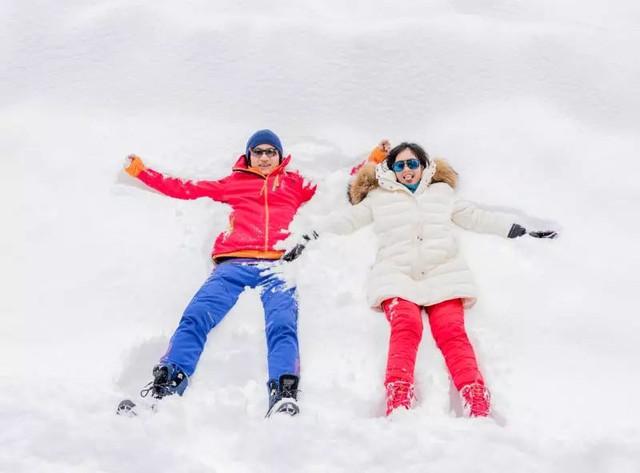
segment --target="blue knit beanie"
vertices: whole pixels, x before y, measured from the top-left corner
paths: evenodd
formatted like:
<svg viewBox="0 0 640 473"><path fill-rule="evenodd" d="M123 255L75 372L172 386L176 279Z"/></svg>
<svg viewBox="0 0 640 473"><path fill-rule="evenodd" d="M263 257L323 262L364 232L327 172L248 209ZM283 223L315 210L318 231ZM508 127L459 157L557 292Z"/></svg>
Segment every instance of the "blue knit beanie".
<svg viewBox="0 0 640 473"><path fill-rule="evenodd" d="M246 148L246 156L248 160L250 154L250 150L259 145L264 144L268 144L273 146L279 152L280 160L282 160L283 154L283 148L280 140L278 136L272 131L267 129L263 129L256 132L250 137L247 143Z"/></svg>

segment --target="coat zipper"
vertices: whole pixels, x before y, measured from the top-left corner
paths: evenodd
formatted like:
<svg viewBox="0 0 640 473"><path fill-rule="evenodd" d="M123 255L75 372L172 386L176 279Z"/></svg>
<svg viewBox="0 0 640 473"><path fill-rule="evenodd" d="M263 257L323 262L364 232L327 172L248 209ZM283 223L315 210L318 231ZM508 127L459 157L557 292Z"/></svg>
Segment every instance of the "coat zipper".
<svg viewBox="0 0 640 473"><path fill-rule="evenodd" d="M268 180L268 175L265 178L265 183L264 187L265 191L264 195L265 209L265 235L264 252L268 251L268 244L269 222L269 214L268 195L269 191Z"/></svg>
<svg viewBox="0 0 640 473"><path fill-rule="evenodd" d="M272 174L268 176L264 176L263 174L247 169L241 168L234 168L233 171L239 171L246 172L260 176L264 179L264 184L262 190L264 193L265 219L265 229L264 252L269 251L268 243L269 239L269 228L270 214L268 200L268 191L269 193L268 179ZM276 176L276 181L274 181L274 189L278 185L277 174Z"/></svg>

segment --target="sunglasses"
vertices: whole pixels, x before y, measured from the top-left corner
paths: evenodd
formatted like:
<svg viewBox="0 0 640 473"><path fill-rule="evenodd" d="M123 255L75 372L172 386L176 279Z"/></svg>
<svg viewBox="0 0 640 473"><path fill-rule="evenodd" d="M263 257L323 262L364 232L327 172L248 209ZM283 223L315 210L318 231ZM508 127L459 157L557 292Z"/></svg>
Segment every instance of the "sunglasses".
<svg viewBox="0 0 640 473"><path fill-rule="evenodd" d="M395 161L392 167L394 172L399 172L403 171L406 165L410 170L414 170L419 168L421 164L418 159L413 158L408 160L402 161Z"/></svg>
<svg viewBox="0 0 640 473"><path fill-rule="evenodd" d="M270 158L276 156L278 153L277 149L273 148L268 148L264 149L260 148L255 148L251 149L251 154L258 157L262 156L263 154Z"/></svg>

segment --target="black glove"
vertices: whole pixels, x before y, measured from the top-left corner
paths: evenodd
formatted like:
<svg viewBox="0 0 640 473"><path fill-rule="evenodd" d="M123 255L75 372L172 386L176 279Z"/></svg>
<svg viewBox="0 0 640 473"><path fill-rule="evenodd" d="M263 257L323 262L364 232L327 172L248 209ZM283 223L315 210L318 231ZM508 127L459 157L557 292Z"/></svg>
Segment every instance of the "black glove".
<svg viewBox="0 0 640 473"><path fill-rule="evenodd" d="M558 233L554 231L533 231L529 232L530 237L539 238L544 238L553 239L557 237Z"/></svg>
<svg viewBox="0 0 640 473"><path fill-rule="evenodd" d="M511 239L515 238L520 237L527 233L526 229L518 224L514 223L511 228L509 232L507 237Z"/></svg>
<svg viewBox="0 0 640 473"><path fill-rule="evenodd" d="M300 256L300 255L305 248L307 246L304 244L296 244L293 248L283 255L282 259L287 262L291 262Z"/></svg>
<svg viewBox="0 0 640 473"><path fill-rule="evenodd" d="M306 245L309 241L317 239L319 235L316 231L313 231L310 236L306 234L302 235L303 243L298 243L281 258L286 262L290 262L294 260L299 257L302 252L306 247Z"/></svg>
<svg viewBox="0 0 640 473"><path fill-rule="evenodd" d="M533 231L527 232L527 230L523 227L518 224L513 224L511 228L507 237L512 239L515 238L520 237L528 233L529 236L536 238L544 238L553 239L557 237L558 233L554 231Z"/></svg>

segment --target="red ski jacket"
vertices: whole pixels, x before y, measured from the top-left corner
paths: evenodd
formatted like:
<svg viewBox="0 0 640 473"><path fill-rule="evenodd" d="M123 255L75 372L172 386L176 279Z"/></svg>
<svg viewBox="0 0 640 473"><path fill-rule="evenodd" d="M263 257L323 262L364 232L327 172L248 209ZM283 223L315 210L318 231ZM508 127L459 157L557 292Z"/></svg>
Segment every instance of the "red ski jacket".
<svg viewBox="0 0 640 473"><path fill-rule="evenodd" d="M286 167L292 158L288 155L278 167L267 176L256 170L247 167L245 157L241 156L237 161L231 175L216 181L190 181L168 177L147 167L136 176L147 185L168 196L181 199L194 199L205 197L230 205L232 209L229 219L229 227L227 231L220 234L215 241L212 253L213 260L226 257L239 257L273 259L279 259L285 252L274 249L274 245L289 236L288 227L299 207L313 197L316 187L304 181L303 177L296 171L287 171Z"/></svg>

